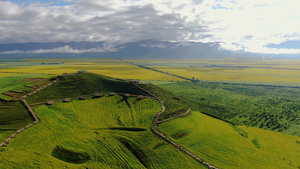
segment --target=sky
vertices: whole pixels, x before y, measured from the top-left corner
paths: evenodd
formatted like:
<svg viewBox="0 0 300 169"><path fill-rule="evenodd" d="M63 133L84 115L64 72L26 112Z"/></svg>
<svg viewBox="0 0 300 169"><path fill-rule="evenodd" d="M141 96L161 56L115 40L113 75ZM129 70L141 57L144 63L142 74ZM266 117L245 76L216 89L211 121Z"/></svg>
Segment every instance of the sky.
<svg viewBox="0 0 300 169"><path fill-rule="evenodd" d="M299 8L300 4L300 0L64 0L14 0L8 1L0 0L0 44L36 42L54 42L61 41L65 42L78 41L105 41L108 43L120 43L131 42L150 39L153 40L177 42L186 42L219 43L221 49L269 54L300 54L300 12Z"/></svg>

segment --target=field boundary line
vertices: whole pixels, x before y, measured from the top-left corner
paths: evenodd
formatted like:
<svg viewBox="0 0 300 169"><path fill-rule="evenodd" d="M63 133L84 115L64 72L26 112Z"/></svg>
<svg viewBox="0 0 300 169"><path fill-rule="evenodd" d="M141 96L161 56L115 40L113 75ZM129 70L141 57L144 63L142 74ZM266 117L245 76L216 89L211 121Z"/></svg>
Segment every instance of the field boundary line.
<svg viewBox="0 0 300 169"><path fill-rule="evenodd" d="M157 69L153 69L153 68L141 65L136 64L131 62L126 61L122 59L119 59L122 61L129 64L140 67L141 68L142 68L154 71L160 73L161 73L175 77L189 81L196 82L205 83L205 81L200 80L196 80L189 78L174 74L162 71Z"/></svg>
<svg viewBox="0 0 300 169"><path fill-rule="evenodd" d="M218 169L218 168L205 161L202 159L201 159L192 153L181 146L165 136L164 134L157 131L156 128L158 124L165 122L178 117L185 115L190 112L190 109L188 109L185 113L169 118L165 120L159 121L159 119L160 115L164 113L166 109L161 100L156 96L147 90L138 85L134 83L131 84L133 84L137 87L155 97L159 102L162 109L162 110L158 112L154 121L153 128L152 126L152 131L159 136L173 145L178 148L182 151L195 159L205 165L209 168L214 169Z"/></svg>
<svg viewBox="0 0 300 169"><path fill-rule="evenodd" d="M53 81L52 81L49 83L37 89L26 95L21 97L21 100L34 119L34 122L20 129L15 132L10 136L2 142L0 143L0 147L6 144L7 143L18 134L28 128L34 125L35 124L39 123L39 119L37 117L34 112L24 99L25 98L28 96L29 96L36 93L41 90L51 85L56 82L59 78L57 78Z"/></svg>

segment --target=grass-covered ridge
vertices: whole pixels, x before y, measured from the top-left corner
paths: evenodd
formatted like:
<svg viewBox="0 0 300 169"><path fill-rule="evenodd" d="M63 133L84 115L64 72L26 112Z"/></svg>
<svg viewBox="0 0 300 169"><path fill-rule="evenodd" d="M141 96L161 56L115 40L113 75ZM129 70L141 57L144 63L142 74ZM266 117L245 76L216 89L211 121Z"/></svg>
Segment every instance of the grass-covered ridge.
<svg viewBox="0 0 300 169"><path fill-rule="evenodd" d="M52 85L42 90L37 93L26 98L26 100L29 104L34 103L67 98L74 97L91 94L98 93L107 93L111 92L122 93L128 93L140 95L146 95L148 94L133 85L129 82L121 80L112 79L108 77L95 74L91 73L76 73L74 74L65 74L59 77L58 81Z"/></svg>
<svg viewBox="0 0 300 169"><path fill-rule="evenodd" d="M0 168L106 168L201 168L206 168L186 154L175 148L169 144L162 144L163 141L150 130L157 112L161 110L160 105L157 100L146 98L142 99L135 97L125 97L116 95L114 96L105 96L97 99L75 100L66 103L60 102L47 106L48 105L34 106L33 108L41 123L35 125L19 134L16 138L12 139L7 146L0 148L0 157L1 159ZM147 131L141 131L119 130L117 129L129 129L134 128L144 129Z"/></svg>

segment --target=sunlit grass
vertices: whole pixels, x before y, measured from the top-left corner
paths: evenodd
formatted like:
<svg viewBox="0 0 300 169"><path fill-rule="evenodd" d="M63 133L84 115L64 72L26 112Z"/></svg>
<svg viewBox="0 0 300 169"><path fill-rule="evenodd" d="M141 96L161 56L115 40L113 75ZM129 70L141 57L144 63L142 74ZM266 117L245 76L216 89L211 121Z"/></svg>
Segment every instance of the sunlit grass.
<svg viewBox="0 0 300 169"><path fill-rule="evenodd" d="M236 131L229 124L197 112L192 112L192 115L184 118L178 118L166 123L160 124L158 128L161 131L188 150L199 156L205 160L221 168L226 168L230 169L239 168L271 168L269 169L278 168L296 168L300 166L300 147L297 143L300 139L299 137L287 135L282 133L269 131L248 127L239 127L243 130L248 133L248 138L242 136ZM171 137L180 131L186 133L182 138L176 139ZM256 138L259 148L256 147L252 141Z"/></svg>
<svg viewBox="0 0 300 169"><path fill-rule="evenodd" d="M22 132L15 138L11 140L7 146L1 148L0 158L1 158L0 168L34 168L38 167L43 168L147 168L206 168L198 162L168 143L156 149L156 145L165 141L149 131L156 114L161 108L157 100L149 99L139 99L134 97L130 97L124 100L122 96L115 96L105 97L89 100L74 100L68 103L57 103L50 106L43 105L33 108L41 122ZM86 163L80 164L75 164L62 161L52 156L53 151L57 146L61 146L71 152L85 153L91 158ZM144 131L109 130L113 127L142 128L147 129ZM123 143L125 140L130 145L131 149ZM135 155L140 155L139 160Z"/></svg>

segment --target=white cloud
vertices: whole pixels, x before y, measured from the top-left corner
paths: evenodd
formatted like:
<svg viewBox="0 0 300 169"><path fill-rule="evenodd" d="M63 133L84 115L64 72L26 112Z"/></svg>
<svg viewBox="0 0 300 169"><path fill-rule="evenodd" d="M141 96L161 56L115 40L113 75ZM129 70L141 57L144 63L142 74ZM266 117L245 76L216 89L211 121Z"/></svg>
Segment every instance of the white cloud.
<svg viewBox="0 0 300 169"><path fill-rule="evenodd" d="M162 44L140 44L140 46L148 48L158 48L163 49L167 47L166 45Z"/></svg>
<svg viewBox="0 0 300 169"><path fill-rule="evenodd" d="M25 6L7 1L0 1L0 43L38 42L75 41L94 41L123 42L144 40L148 39L168 41L182 41L219 42L222 49L237 50L244 50L249 52L268 53L299 53L299 50L281 49L270 49L264 46L271 44L279 44L286 41L300 39L300 17L300 11L298 8L300 1L296 0L271 0L267 1L255 0L232 0L230 1L222 0L120 0L96 1L94 0L67 0L75 3L67 6L51 6L46 4L36 3ZM64 48L54 50L64 50L76 53L76 49ZM108 47L105 51L109 51Z"/></svg>
<svg viewBox="0 0 300 169"><path fill-rule="evenodd" d="M6 17L7 16L19 14L20 9L21 10L19 6L17 4L7 1L3 1L5 2L1 2L0 9L0 14L2 17Z"/></svg>
<svg viewBox="0 0 300 169"><path fill-rule="evenodd" d="M27 51L22 51L18 50L10 51L0 52L0 54L12 54L29 53L39 54L44 53L73 53L77 54L91 52L91 53L108 52L116 52L117 50L112 47L114 46L104 46L103 48L99 48L83 49L74 49L67 45L63 47L61 47L50 49L43 49Z"/></svg>
<svg viewBox="0 0 300 169"><path fill-rule="evenodd" d="M43 49L31 51L25 52L28 53L77 53L94 52L104 52L104 50L96 48L86 50L82 50L74 49L67 45L66 46L52 49Z"/></svg>
<svg viewBox="0 0 300 169"><path fill-rule="evenodd" d="M283 53L299 53L299 50L279 49L269 49L263 46L270 44L278 44L290 40L300 40L300 25L296 23L300 23L300 11L296 8L300 5L300 1L294 0L278 0L266 1L256 0L250 1L244 0L240 0L235 3L228 1L225 2L219 1L212 2L208 0L204 0L204 5L206 5L205 11L202 16L206 23L208 23L209 28L207 30L213 37L206 39L206 42L212 41L220 41L224 49L235 50L246 49L244 51L264 53L274 53L278 54ZM213 7L217 7L220 9L213 9ZM250 39L244 37L251 37Z"/></svg>

